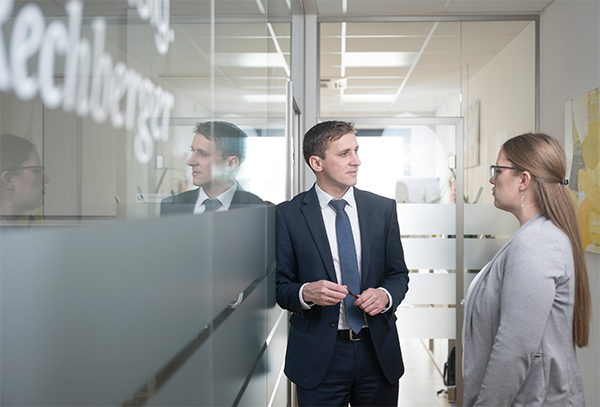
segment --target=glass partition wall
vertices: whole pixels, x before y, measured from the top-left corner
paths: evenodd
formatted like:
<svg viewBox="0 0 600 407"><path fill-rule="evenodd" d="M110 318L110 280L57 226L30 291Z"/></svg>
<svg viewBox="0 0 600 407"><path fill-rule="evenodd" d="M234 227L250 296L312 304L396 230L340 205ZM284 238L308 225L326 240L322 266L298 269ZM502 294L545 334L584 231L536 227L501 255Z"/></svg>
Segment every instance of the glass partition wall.
<svg viewBox="0 0 600 407"><path fill-rule="evenodd" d="M495 208L489 182L489 165L494 164L501 145L508 138L536 129L536 21L528 17L509 16L480 21L475 18L411 18L382 21L366 18L320 20L320 120L353 120L357 126L362 165L357 186L396 200L400 227L407 265L411 271L410 290L397 312L401 342L420 340L422 349L434 363L439 372L428 386L419 379L420 370L408 366L401 382L400 405L415 382L419 389L418 399L426 405L442 405L435 391L448 388L448 398L462 405L462 359L461 336L463 312L461 302L473 278L519 226L513 217ZM442 374L451 349L456 346L456 387L444 387Z"/></svg>
<svg viewBox="0 0 600 407"><path fill-rule="evenodd" d="M7 0L0 5L0 116L2 189L0 193L2 222L0 232L0 336L0 405L286 405L287 389L282 372L287 325L274 297L274 205L286 198L286 84L290 77L291 19L299 7L298 1L76 0L56 2ZM201 198L222 198L217 204Z"/></svg>

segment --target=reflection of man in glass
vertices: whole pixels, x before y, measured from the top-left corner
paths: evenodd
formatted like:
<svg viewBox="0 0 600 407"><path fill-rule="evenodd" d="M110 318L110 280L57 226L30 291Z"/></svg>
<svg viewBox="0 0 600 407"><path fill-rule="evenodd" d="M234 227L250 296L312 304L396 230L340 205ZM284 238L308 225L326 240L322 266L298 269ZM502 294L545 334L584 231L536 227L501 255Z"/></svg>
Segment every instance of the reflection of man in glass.
<svg viewBox="0 0 600 407"><path fill-rule="evenodd" d="M225 211L247 205L260 204L264 203L259 197L242 189L235 178L245 157L247 136L245 132L233 124L227 122L216 121L198 123L195 128L195 136L191 146L192 154L187 163L192 169L193 184L200 188L164 199L161 204L161 215L175 213L192 213L199 214L212 211Z"/></svg>
<svg viewBox="0 0 600 407"><path fill-rule="evenodd" d="M15 227L20 217L26 212L41 207L43 202L44 186L49 180L44 172L44 168L41 164L40 157L34 144L23 138L8 134L2 134L0 138L0 174L1 178L0 197L0 226Z"/></svg>

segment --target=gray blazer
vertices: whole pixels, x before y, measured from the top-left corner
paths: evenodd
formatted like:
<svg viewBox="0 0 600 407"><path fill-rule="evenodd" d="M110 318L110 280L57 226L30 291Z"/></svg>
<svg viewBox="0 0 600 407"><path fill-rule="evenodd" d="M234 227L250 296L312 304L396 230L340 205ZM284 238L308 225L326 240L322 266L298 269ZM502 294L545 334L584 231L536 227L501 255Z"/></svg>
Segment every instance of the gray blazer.
<svg viewBox="0 0 600 407"><path fill-rule="evenodd" d="M575 286L572 250L568 238L547 218L538 213L516 232L494 257L471 289L466 306L463 333L464 361L464 406L585 406L582 380L577 362L573 335L573 307Z"/></svg>

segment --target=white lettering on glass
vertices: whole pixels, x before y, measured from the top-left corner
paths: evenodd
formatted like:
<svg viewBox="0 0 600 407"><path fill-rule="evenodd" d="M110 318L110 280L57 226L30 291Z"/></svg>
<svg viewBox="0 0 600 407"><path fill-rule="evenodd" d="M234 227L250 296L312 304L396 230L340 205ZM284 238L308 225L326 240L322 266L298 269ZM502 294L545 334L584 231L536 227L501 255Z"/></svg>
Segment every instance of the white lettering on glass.
<svg viewBox="0 0 600 407"><path fill-rule="evenodd" d="M10 90L9 74L8 65L7 54L2 30L0 30L0 91L6 92L6 91ZM9 19L12 13L13 5L13 1L0 1L0 27L4 25Z"/></svg>
<svg viewBox="0 0 600 407"><path fill-rule="evenodd" d="M55 109L59 107L62 101L62 88L54 83L54 76L55 58L57 54L65 56L68 50L68 33L64 24L58 21L53 21L48 27L42 45L38 62L38 66L40 87L40 95L45 106L51 109Z"/></svg>
<svg viewBox="0 0 600 407"><path fill-rule="evenodd" d="M14 93L20 100L31 100L37 95L38 87L38 81L29 72L28 61L38 50L42 41L45 26L44 17L41 10L37 4L29 3L22 8L16 18L11 36L10 53L11 68L13 80L12 81Z"/></svg>
<svg viewBox="0 0 600 407"><path fill-rule="evenodd" d="M110 98L110 82L113 68L113 64L111 55L105 51L106 27L106 22L102 19L95 19L92 24L92 30L94 34L94 72L91 90L90 101L92 117L96 122L101 123L108 119Z"/></svg>
<svg viewBox="0 0 600 407"><path fill-rule="evenodd" d="M174 39L174 31L170 27L170 0L128 0L129 7L137 7L138 16L143 20L149 20L151 26L156 28L157 32L155 35L155 44L158 52L162 55L167 54L170 44Z"/></svg>
<svg viewBox="0 0 600 407"><path fill-rule="evenodd" d="M67 112L74 112L82 118L90 115L96 123L103 123L110 117L111 124L118 129L135 130L135 156L140 163L148 163L152 158L155 141L167 141L170 113L174 105L174 96L122 62L114 63L111 55L106 49L106 20L100 17L94 18L91 24L93 42L82 36L83 3L79 0L69 0L65 5L68 27L60 20L53 21L46 27L44 16L39 6L34 3L27 4L18 12L13 25L7 54L2 30L0 30L0 90L4 92L12 91L20 100L31 100L39 94L45 107L55 109L61 106ZM170 0L130 0L130 4L135 1L140 15L157 28L156 45L166 51L174 36L169 27ZM14 0L0 0L0 29L8 21L14 7ZM65 78L62 84L55 83L55 68L57 58L65 58ZM38 72L30 72L30 60L38 52ZM162 123L159 127L159 116Z"/></svg>
<svg viewBox="0 0 600 407"><path fill-rule="evenodd" d="M63 109L68 112L72 111L76 108L76 113L82 117L87 116L89 111L88 98L88 89L91 65L91 47L88 38L81 38L81 33L83 6L81 2L77 1L70 1L65 4L65 9L68 16L69 32L69 50L66 60L65 91L64 96Z"/></svg>

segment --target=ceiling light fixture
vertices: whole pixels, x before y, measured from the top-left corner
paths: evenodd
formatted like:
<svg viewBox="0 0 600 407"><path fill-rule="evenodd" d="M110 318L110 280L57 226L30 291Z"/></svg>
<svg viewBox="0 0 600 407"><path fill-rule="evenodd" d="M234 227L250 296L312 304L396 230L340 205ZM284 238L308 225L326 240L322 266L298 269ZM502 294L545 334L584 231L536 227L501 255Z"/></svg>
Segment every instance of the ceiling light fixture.
<svg viewBox="0 0 600 407"><path fill-rule="evenodd" d="M343 21L341 28L341 76L342 78L346 76L346 66L345 62L346 50L346 33L347 23Z"/></svg>
<svg viewBox="0 0 600 407"><path fill-rule="evenodd" d="M412 65L399 88L398 89L390 105L390 109L398 98L405 86L408 80L420 58L424 52L428 44L439 24L439 22L435 22L420 50L413 62Z"/></svg>
<svg viewBox="0 0 600 407"><path fill-rule="evenodd" d="M443 11L444 13L448 11L447 10L452 0L447 0L443 8Z"/></svg>
<svg viewBox="0 0 600 407"><path fill-rule="evenodd" d="M286 94L250 94L248 95L244 95L242 96L245 101L249 103L286 103Z"/></svg>
<svg viewBox="0 0 600 407"><path fill-rule="evenodd" d="M290 77L290 69L288 66L278 40L271 23L267 23L267 26L275 47L281 61L280 64L284 69L288 78Z"/></svg>
<svg viewBox="0 0 600 407"><path fill-rule="evenodd" d="M413 65L418 54L414 52L346 52L344 58L344 63L345 67L403 67Z"/></svg>
<svg viewBox="0 0 600 407"><path fill-rule="evenodd" d="M215 62L217 66L235 67L254 68L258 68L277 67L289 70L285 62L280 54L274 52L266 53L215 53Z"/></svg>
<svg viewBox="0 0 600 407"><path fill-rule="evenodd" d="M391 102L395 95L389 94L344 94L341 100L345 103L387 103Z"/></svg>
<svg viewBox="0 0 600 407"><path fill-rule="evenodd" d="M347 79L345 78L346 74L346 37L347 23L343 21L341 28L341 77L345 82L344 87L339 87L340 91L340 101L343 106L344 100L344 90L347 86Z"/></svg>
<svg viewBox="0 0 600 407"><path fill-rule="evenodd" d="M261 0L256 0L257 5L261 14L266 14L266 9L265 11L264 5L263 5Z"/></svg>

